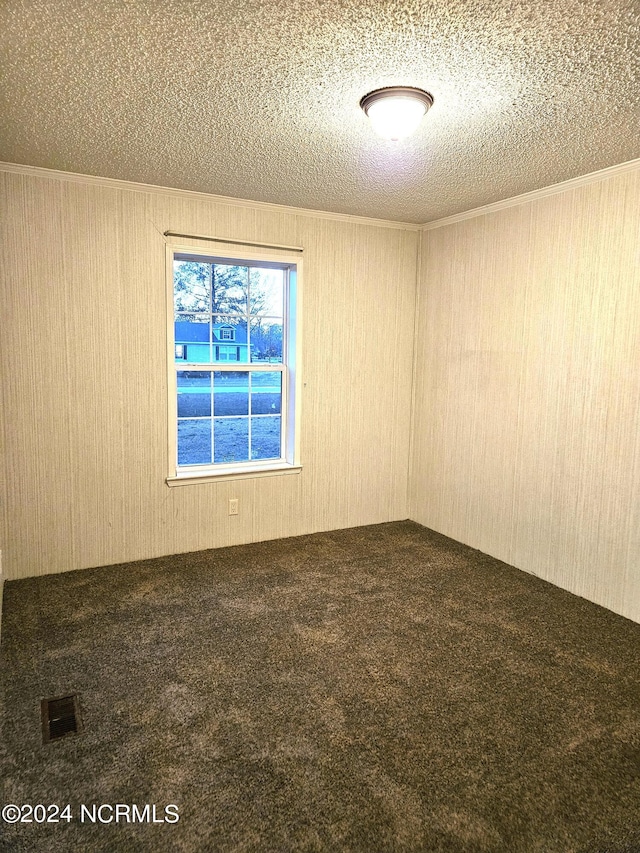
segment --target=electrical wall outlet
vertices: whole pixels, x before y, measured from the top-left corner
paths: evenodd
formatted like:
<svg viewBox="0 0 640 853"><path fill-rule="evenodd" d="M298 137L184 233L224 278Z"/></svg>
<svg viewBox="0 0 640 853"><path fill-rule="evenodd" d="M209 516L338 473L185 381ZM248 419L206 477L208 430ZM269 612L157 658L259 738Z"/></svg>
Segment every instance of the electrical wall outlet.
<svg viewBox="0 0 640 853"><path fill-rule="evenodd" d="M236 497L229 500L229 516L233 516L238 515L239 511L239 501Z"/></svg>

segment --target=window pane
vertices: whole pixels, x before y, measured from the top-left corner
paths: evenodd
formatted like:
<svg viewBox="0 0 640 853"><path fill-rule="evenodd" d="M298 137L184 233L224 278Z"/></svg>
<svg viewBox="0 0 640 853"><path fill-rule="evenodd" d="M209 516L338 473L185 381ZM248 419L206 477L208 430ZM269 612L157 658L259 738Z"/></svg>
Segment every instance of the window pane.
<svg viewBox="0 0 640 853"><path fill-rule="evenodd" d="M210 346L209 342L210 330L209 315L197 314L176 314L174 326L175 346L175 362L210 363Z"/></svg>
<svg viewBox="0 0 640 853"><path fill-rule="evenodd" d="M211 265L206 263L200 263L189 261L174 261L174 303L176 311L200 312L204 311L209 312L211 308Z"/></svg>
<svg viewBox="0 0 640 853"><path fill-rule="evenodd" d="M187 372L179 371L177 375L177 409L179 418L200 417L211 417L211 372Z"/></svg>
<svg viewBox="0 0 640 853"><path fill-rule="evenodd" d="M257 268L250 268L250 315L266 315L283 318L284 294L284 270Z"/></svg>
<svg viewBox="0 0 640 853"><path fill-rule="evenodd" d="M212 312L222 314L238 314L247 315L248 268L244 267L216 264L213 267L213 291Z"/></svg>
<svg viewBox="0 0 640 853"><path fill-rule="evenodd" d="M250 341L251 361L261 363L282 363L283 347L283 325L281 319L267 317L251 318L250 335Z"/></svg>
<svg viewBox="0 0 640 853"><path fill-rule="evenodd" d="M211 464L211 418L199 420L178 420L178 465L202 464Z"/></svg>
<svg viewBox="0 0 640 853"><path fill-rule="evenodd" d="M251 458L255 460L280 458L281 454L281 416L274 417L251 417Z"/></svg>
<svg viewBox="0 0 640 853"><path fill-rule="evenodd" d="M248 417L236 418L214 418L214 463L226 463L246 461L249 459L248 446Z"/></svg>
<svg viewBox="0 0 640 853"><path fill-rule="evenodd" d="M247 338L247 320L228 315L226 316L214 316L212 326L213 362L249 363L249 348Z"/></svg>
<svg viewBox="0 0 640 853"><path fill-rule="evenodd" d="M253 372L251 380L251 414L280 414L281 410L281 391L282 375L278 372Z"/></svg>
<svg viewBox="0 0 640 853"><path fill-rule="evenodd" d="M214 414L218 416L248 415L249 389L249 374L245 372L214 372Z"/></svg>

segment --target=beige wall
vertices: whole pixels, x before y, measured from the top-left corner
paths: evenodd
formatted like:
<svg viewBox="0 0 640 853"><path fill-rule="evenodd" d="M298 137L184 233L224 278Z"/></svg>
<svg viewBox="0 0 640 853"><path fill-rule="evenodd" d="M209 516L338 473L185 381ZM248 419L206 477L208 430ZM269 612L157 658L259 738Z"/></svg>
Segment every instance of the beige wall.
<svg viewBox="0 0 640 853"><path fill-rule="evenodd" d="M135 190L15 172L0 173L3 206L2 273L2 399L5 422L6 477L3 544L5 577L16 578L225 545L406 518L415 288L418 233L412 230L220 202L210 198ZM165 242L162 233L169 230L304 247L302 473L294 475L170 488L165 484L167 451ZM226 505L230 496L240 498L240 515L229 519Z"/></svg>
<svg viewBox="0 0 640 853"><path fill-rule="evenodd" d="M408 481L417 235L414 230L199 197L78 181L47 174L27 174L0 172L2 205L2 410L5 456L2 541L4 577L12 578L408 517L640 621L640 170L424 232L418 285L411 475ZM166 483L165 229L304 247L304 378L301 475L167 488ZM227 499L240 498L240 516L227 516Z"/></svg>
<svg viewBox="0 0 640 853"><path fill-rule="evenodd" d="M413 457L410 491L410 518L640 622L640 169L567 192L424 232L418 302Z"/></svg>

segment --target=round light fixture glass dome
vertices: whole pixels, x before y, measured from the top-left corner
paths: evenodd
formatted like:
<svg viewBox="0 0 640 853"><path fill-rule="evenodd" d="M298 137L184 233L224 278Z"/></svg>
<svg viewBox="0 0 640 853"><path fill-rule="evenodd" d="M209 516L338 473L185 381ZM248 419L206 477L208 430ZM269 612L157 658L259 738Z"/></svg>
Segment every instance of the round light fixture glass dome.
<svg viewBox="0 0 640 853"><path fill-rule="evenodd" d="M361 99L360 106L371 121L375 131L382 137L395 141L406 138L414 132L433 103L433 97L426 91L416 88L399 86L382 88L369 93Z"/></svg>

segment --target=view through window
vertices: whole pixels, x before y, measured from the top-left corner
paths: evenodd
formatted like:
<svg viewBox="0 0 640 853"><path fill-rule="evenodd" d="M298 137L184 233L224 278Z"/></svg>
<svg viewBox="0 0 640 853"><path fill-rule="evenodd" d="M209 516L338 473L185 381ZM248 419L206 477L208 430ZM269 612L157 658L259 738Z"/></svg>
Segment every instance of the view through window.
<svg viewBox="0 0 640 853"><path fill-rule="evenodd" d="M192 474L241 471L250 467L293 462L294 396L293 378L296 266L292 264L216 258L176 252L173 256L173 342L175 381L175 435L176 473L185 472Z"/></svg>

